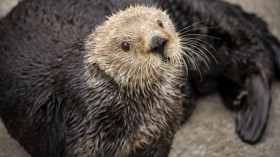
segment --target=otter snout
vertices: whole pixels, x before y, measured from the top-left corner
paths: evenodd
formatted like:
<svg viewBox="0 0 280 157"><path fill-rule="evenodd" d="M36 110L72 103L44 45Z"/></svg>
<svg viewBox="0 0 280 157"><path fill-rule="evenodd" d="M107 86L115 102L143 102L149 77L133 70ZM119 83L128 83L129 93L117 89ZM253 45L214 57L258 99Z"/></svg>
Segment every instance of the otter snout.
<svg viewBox="0 0 280 157"><path fill-rule="evenodd" d="M161 55L164 55L164 50L166 45L168 41L166 38L158 36L153 36L151 40L150 47L150 52L157 53Z"/></svg>

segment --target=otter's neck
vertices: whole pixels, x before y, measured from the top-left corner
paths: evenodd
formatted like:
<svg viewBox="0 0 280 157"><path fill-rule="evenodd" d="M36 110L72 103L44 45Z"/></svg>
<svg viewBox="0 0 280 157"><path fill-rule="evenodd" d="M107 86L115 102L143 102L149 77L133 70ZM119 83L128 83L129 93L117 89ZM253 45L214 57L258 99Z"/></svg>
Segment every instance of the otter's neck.
<svg viewBox="0 0 280 157"><path fill-rule="evenodd" d="M105 73L102 69L99 68L97 64L90 64L92 65L87 65L85 69L85 75L87 79L87 83L89 87L94 88L103 86L104 87L111 87L110 89L112 93L118 92L120 97L121 96L127 99L129 99L140 100L137 102L141 102L141 99L146 98L153 100L151 99L172 99L171 97L175 96L177 95L181 85L179 80L177 76L173 76L171 73L168 78L164 78L147 80L147 82L146 83L142 81L136 82L136 80L132 80L135 82L131 84L126 84L124 85L118 82L113 78Z"/></svg>

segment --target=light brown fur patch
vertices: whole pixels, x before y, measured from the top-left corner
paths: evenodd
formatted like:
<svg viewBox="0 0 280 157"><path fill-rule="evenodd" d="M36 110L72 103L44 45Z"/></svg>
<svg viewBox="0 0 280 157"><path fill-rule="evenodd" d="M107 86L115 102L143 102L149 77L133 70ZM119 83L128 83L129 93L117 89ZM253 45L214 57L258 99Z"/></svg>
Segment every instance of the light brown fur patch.
<svg viewBox="0 0 280 157"><path fill-rule="evenodd" d="M86 60L87 64L91 64L95 63L118 83L122 86L135 86L135 84L148 85L148 86L163 79L174 79L177 75L178 71L177 69L182 58L180 40L172 22L169 17L165 12L154 7L135 6L112 15L90 35L86 42L86 48L88 52ZM161 57L156 54L149 52L149 42L153 36L160 36L168 39L167 49L165 53L171 60L171 62L163 62ZM128 42L130 45L130 52L124 52L121 48L121 42ZM162 28L158 25L157 20L162 21L164 28Z"/></svg>
<svg viewBox="0 0 280 157"><path fill-rule="evenodd" d="M86 52L85 67L87 71L86 76L89 86L98 87L107 84L100 78L94 78L89 69L92 64L96 64L103 71L112 78L120 87L115 99L121 100L125 97L124 95L130 93L135 101L149 109L141 117L139 126L129 138L123 139L123 142L128 144L123 146L122 151L119 151L119 156L123 156L135 151L140 148L150 145L164 136L167 141L172 141L174 131L179 125L180 118L173 121L174 128L169 129L170 125L168 122L173 115L169 113L176 113L176 117L180 117L182 112L180 109L182 101L182 95L177 85L180 84L178 80L182 73L181 69L183 57L180 40L172 22L167 13L154 7L134 6L112 15L89 36L86 41ZM162 56L156 53L150 52L149 43L154 35L166 38L168 41L164 54L170 58L170 61L163 61ZM130 44L130 51L126 52L121 49L121 42L126 42ZM157 20L163 21L163 28L158 25ZM153 95L146 93L154 93Z"/></svg>

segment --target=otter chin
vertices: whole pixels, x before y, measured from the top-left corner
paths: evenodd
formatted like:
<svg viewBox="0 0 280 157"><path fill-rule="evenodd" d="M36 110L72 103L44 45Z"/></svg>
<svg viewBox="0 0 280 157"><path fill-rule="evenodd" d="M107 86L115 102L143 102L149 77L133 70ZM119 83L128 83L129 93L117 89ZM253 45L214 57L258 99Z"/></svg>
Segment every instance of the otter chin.
<svg viewBox="0 0 280 157"><path fill-rule="evenodd" d="M0 32L3 43L0 43L1 61L0 71L1 75L0 87L1 117L9 132L32 156L49 157L67 156L122 157L138 156L161 157L167 157L169 152L176 129L180 126L185 96L180 90L183 83L180 78L182 74L183 56L180 40L172 22L166 12L153 7L137 5L118 12L110 16L102 24L92 25L98 21L104 20L100 15L95 18L83 18L94 16L96 12L91 10L107 7L108 3L97 5L89 4L83 6L76 4L76 8L67 4L63 1L53 3L40 1L35 2L23 1L5 18L1 21ZM31 25L44 21L40 29L30 29ZM12 17L20 17L16 26ZM34 17L29 11L34 12L39 11L38 16ZM56 12L68 7L72 9L64 9L65 12ZM40 9L45 10L44 14L40 14ZM22 12L27 14L22 20ZM86 11L89 5L91 11Z"/></svg>

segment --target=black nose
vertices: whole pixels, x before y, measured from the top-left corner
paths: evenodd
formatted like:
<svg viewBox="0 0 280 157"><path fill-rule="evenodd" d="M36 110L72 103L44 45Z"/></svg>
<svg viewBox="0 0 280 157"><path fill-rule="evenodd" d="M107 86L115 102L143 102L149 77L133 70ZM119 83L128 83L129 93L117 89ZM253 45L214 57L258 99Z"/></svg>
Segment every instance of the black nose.
<svg viewBox="0 0 280 157"><path fill-rule="evenodd" d="M157 53L163 55L165 46L167 43L167 39L164 38L159 36L153 36L151 40L150 47L150 51L154 53Z"/></svg>

